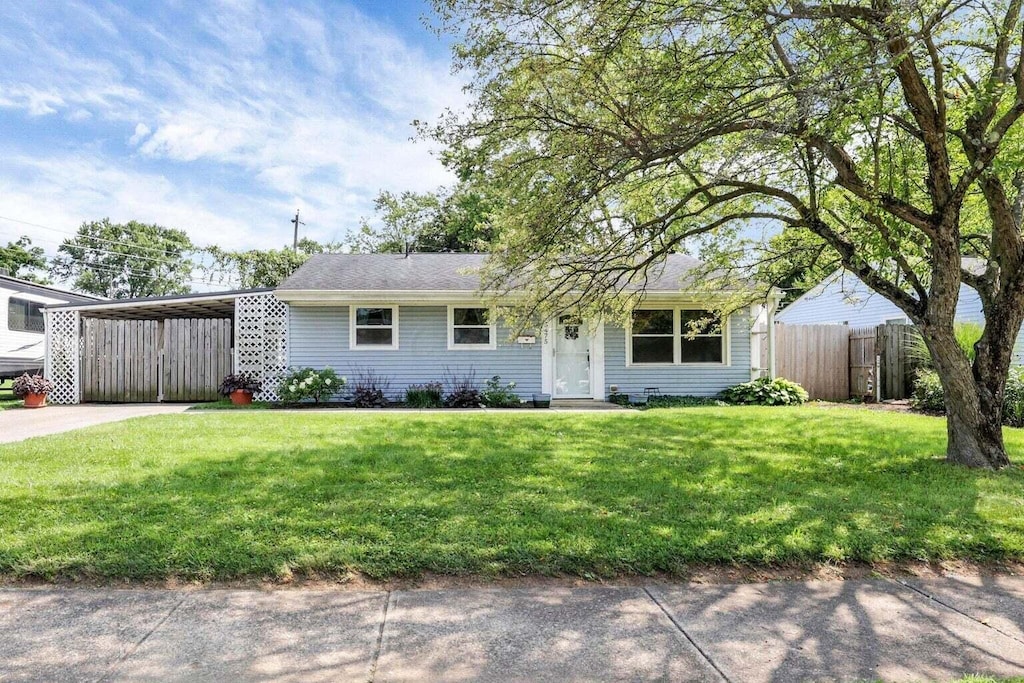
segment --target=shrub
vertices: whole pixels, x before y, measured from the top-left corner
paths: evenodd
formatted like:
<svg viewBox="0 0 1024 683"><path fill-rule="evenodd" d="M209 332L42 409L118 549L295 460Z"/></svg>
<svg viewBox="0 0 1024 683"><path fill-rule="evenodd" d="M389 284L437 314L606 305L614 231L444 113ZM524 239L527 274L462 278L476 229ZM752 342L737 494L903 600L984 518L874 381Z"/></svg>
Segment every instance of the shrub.
<svg viewBox="0 0 1024 683"><path fill-rule="evenodd" d="M516 386L516 382L510 382L505 385L502 385L500 376L496 375L487 380L484 390L480 394L480 399L486 407L497 408L515 407L519 405L520 401L518 395L513 391Z"/></svg>
<svg viewBox="0 0 1024 683"><path fill-rule="evenodd" d="M230 374L223 379L219 389L219 393L224 396L228 396L235 391L244 391L252 394L258 392L262 387L262 383L251 373L244 373Z"/></svg>
<svg viewBox="0 0 1024 683"><path fill-rule="evenodd" d="M1004 408L1003 423L1014 427L1024 427L1024 368L1012 368L1009 374L1004 397Z"/></svg>
<svg viewBox="0 0 1024 683"><path fill-rule="evenodd" d="M772 379L764 377L745 383L735 385L724 390L721 394L722 398L730 403L764 405L792 405L804 403L808 400L808 393L797 383L781 378Z"/></svg>
<svg viewBox="0 0 1024 683"><path fill-rule="evenodd" d="M387 394L390 387L390 379L371 370L359 370L355 381L352 398L353 406L359 408L380 408L388 406Z"/></svg>
<svg viewBox="0 0 1024 683"><path fill-rule="evenodd" d="M282 401L293 403L311 399L316 403L341 391L346 384L346 379L338 377L334 370L329 367L319 371L312 368L291 369L282 380L279 389L279 394Z"/></svg>
<svg viewBox="0 0 1024 683"><path fill-rule="evenodd" d="M916 374L910 404L916 409L930 412L945 413L944 391L937 374L934 370L921 369ZM1024 368L1013 368L1008 375L1004 398L1003 413L1003 423L1008 426L1019 427L1024 427Z"/></svg>
<svg viewBox="0 0 1024 683"><path fill-rule="evenodd" d="M433 382L423 385L411 385L406 389L405 400L407 406L415 408L437 408L443 406L443 385L439 382Z"/></svg>
<svg viewBox="0 0 1024 683"><path fill-rule="evenodd" d="M464 375L458 376L446 369L445 373L444 382L446 393L444 405L450 408L481 408L482 400L480 392L476 385L475 372L471 371Z"/></svg>
<svg viewBox="0 0 1024 683"><path fill-rule="evenodd" d="M933 370L921 368L916 371L909 405L919 410L933 412L945 412L944 392L937 373Z"/></svg>
<svg viewBox="0 0 1024 683"><path fill-rule="evenodd" d="M53 388L52 382L46 379L42 375L36 374L31 376L26 373L14 380L12 387L14 395L19 398L24 398L29 394L39 394L46 395L52 392Z"/></svg>

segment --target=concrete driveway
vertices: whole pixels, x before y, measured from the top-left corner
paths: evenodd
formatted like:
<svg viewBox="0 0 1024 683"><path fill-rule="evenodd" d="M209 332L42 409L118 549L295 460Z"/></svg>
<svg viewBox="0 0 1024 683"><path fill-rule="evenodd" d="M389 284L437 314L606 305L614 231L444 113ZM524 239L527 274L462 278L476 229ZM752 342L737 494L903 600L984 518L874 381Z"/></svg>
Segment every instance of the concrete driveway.
<svg viewBox="0 0 1024 683"><path fill-rule="evenodd" d="M0 411L0 443L8 443L20 441L28 438L59 433L96 425L125 420L136 417L163 414L183 413L191 404L129 404L107 405L88 404L84 405L65 406L49 405L41 409L12 409Z"/></svg>
<svg viewBox="0 0 1024 683"><path fill-rule="evenodd" d="M1024 578L999 576L908 580L865 580L728 585L666 585L371 591L327 589L225 590L42 588L0 589L0 680L255 681L725 681L760 683L811 681L947 681L969 673L1024 676Z"/></svg>

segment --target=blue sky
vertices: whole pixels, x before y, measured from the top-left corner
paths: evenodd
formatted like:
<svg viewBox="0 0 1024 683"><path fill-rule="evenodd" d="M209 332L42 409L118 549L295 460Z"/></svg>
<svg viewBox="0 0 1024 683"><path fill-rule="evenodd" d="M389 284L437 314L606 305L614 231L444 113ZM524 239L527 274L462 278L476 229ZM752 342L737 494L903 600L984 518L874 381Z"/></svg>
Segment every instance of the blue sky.
<svg viewBox="0 0 1024 683"><path fill-rule="evenodd" d="M77 2L60 0L0 4L0 187L0 243L26 233L49 252L82 222L109 216L113 221L140 220L185 229L198 244L215 243L227 248L277 247L291 241L289 219L301 208L307 236L322 240L340 239L372 212L372 200L380 189L424 191L452 181L424 142L411 142L413 119L433 120L447 107L465 107L460 78L451 75L446 45L419 20L430 9L425 1L283 2L248 0L140 2ZM12 218L46 227L34 227L12 222Z"/></svg>

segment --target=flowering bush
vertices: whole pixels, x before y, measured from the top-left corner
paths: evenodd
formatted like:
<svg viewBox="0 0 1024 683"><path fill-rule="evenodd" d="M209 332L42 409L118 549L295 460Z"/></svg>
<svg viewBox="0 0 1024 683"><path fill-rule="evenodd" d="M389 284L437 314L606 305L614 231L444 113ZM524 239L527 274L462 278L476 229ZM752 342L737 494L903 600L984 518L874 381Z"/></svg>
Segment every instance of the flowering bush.
<svg viewBox="0 0 1024 683"><path fill-rule="evenodd" d="M30 394L40 394L45 395L50 393L53 389L53 383L38 374L30 376L26 373L14 380L12 388L16 397L23 398Z"/></svg>
<svg viewBox="0 0 1024 683"><path fill-rule="evenodd" d="M339 378L333 369L329 367L319 371L312 368L292 369L283 379L279 388L279 394L283 402L299 402L311 398L315 403L319 403L322 399L331 397L341 391L347 383L344 377Z"/></svg>
<svg viewBox="0 0 1024 683"><path fill-rule="evenodd" d="M515 381L502 385L500 376L496 375L487 381L484 389L480 394L480 398L486 407L497 408L518 406L520 402L518 395L514 391L516 385Z"/></svg>

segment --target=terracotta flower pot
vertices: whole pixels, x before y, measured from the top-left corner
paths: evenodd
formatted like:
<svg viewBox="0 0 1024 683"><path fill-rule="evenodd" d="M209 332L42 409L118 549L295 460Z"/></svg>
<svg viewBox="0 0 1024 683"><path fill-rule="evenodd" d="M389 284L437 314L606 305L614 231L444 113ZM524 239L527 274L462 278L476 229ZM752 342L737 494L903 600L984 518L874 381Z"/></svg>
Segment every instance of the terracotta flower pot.
<svg viewBox="0 0 1024 683"><path fill-rule="evenodd" d="M46 406L46 394L28 393L24 398L24 408L40 408Z"/></svg>
<svg viewBox="0 0 1024 683"><path fill-rule="evenodd" d="M242 390L236 390L231 392L230 396L231 400L234 405L249 405L252 403L253 397L252 393Z"/></svg>

